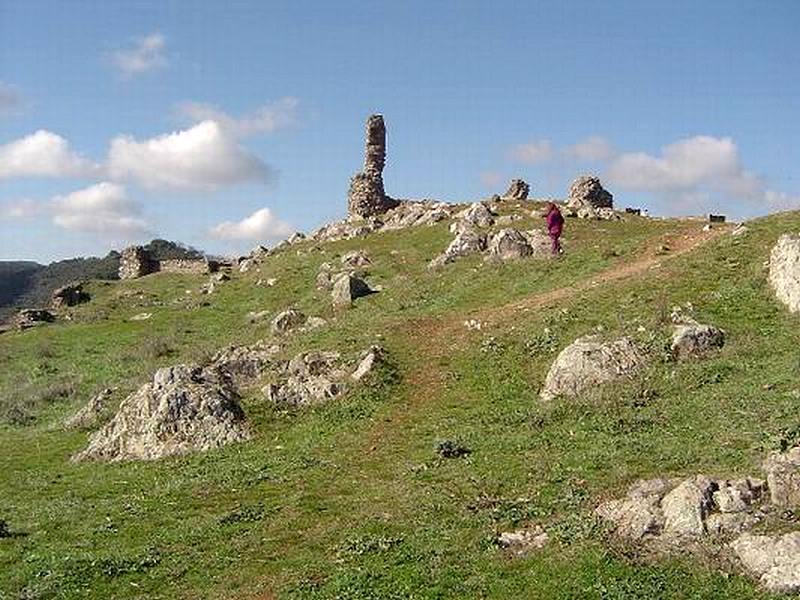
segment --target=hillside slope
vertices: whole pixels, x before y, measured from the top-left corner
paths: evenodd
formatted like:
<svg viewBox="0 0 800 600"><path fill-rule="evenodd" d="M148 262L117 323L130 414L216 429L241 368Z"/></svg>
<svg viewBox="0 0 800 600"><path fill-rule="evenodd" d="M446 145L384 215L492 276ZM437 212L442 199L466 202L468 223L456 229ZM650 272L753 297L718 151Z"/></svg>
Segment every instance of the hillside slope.
<svg viewBox="0 0 800 600"><path fill-rule="evenodd" d="M727 227L703 233L699 222L631 217L622 222L568 220L563 258L492 264L475 255L433 271L425 267L452 239L447 222L330 243L303 242L266 259L259 269L236 274L207 297L198 293L204 277L159 274L132 281L91 283L92 302L70 310L70 321L0 337L0 513L12 535L0 540L0 597L51 598L762 598L768 595L720 557L699 561L686 556L646 557L613 540L591 514L600 499L616 496L637 478L704 474L730 476L753 473L767 451L800 441L800 394L795 376L800 323L774 300L766 283L764 262L779 233L800 230L800 214L790 213L753 221L745 235L733 237ZM271 316L290 306L327 320L326 326L280 338L282 356L289 358L304 349L333 349L352 359L374 342L388 349L389 365L345 396L309 409L281 410L269 404L257 385L246 394L243 407L256 433L252 440L213 451L142 463L69 463L69 457L86 446L87 434L59 426L97 390L113 386L116 402L145 382L158 366L204 361L225 344L273 340L268 319L250 325L246 314L265 310ZM633 336L656 357L639 377L596 389L576 399L543 404L537 395L556 353L579 336L591 333ZM319 267L354 249L364 249L372 260L367 280L382 291L360 299L346 312L334 313L328 293L313 286ZM667 357L670 308L690 303L697 317L726 329L728 341L722 350L703 361L676 363ZM530 522L543 526L552 540L541 550L519 558L496 547L496 534ZM462 458L442 458L435 449L445 439L471 451ZM528 216L514 227L541 226ZM129 320L140 312L153 315L144 321ZM275 277L274 286L255 284Z"/></svg>

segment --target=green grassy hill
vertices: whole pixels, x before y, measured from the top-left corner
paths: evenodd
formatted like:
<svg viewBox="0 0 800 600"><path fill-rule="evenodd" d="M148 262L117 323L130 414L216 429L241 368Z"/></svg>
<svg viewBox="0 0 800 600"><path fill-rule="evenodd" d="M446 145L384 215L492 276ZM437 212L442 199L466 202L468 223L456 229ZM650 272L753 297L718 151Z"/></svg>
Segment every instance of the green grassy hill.
<svg viewBox="0 0 800 600"><path fill-rule="evenodd" d="M702 233L699 222L629 217L625 222L567 221L564 258L486 265L480 257L465 258L434 272L425 267L452 240L446 223L317 245L307 241L268 258L258 272L237 273L208 297L197 293L204 277L159 274L132 281L91 283L92 303L71 309L69 322L0 336L0 514L12 536L0 539L0 598L766 598L753 581L711 560L699 562L688 557L646 558L613 542L591 513L599 500L618 494L637 478L704 474L729 476L753 473L768 450L800 440L800 387L797 380L800 322L775 301L766 283L765 259L780 233L800 230L800 214L790 213L754 221L745 235L734 237L724 228ZM253 440L214 451L146 463L71 464L68 457L85 446L88 433L63 430L61 422L101 388L113 385L117 402L148 379L156 367L203 360L223 345L271 338L269 323L247 324L248 311L280 311L291 306L329 321L326 327L288 337L281 353L289 358L302 349L333 349L352 359L372 342L387 348L391 362L374 379L326 405L291 412L274 409L255 385L243 403L256 434ZM556 353L580 335L596 332L634 336L657 357L638 378L598 389L578 399L541 403L537 394ZM353 249L365 249L373 261L367 279L383 291L358 300L350 311L334 314L328 293L313 286L319 265ZM677 364L667 357L670 308L691 302L699 319L727 330L726 347L707 360ZM497 533L525 523L540 523L552 537L548 546L525 557L511 557L492 542ZM443 459L435 454L438 441L452 439L472 450L465 458ZM278 279L273 288L254 285L269 276ZM149 320L131 322L131 315L153 313ZM468 318L482 322L480 330L465 327ZM541 226L530 218L513 226Z"/></svg>

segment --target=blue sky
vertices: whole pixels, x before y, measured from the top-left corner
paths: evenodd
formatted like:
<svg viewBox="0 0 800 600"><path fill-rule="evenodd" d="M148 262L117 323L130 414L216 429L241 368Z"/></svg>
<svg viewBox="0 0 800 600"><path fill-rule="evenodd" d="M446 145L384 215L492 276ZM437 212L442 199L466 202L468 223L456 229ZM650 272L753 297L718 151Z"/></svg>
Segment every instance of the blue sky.
<svg viewBox="0 0 800 600"><path fill-rule="evenodd" d="M528 179L534 196L565 196L570 181L581 172L599 173L618 205L646 206L652 214L675 215L716 211L741 218L800 206L800 44L796 35L800 1L619 2L434 2L168 2L40 2L28 0L0 4L0 259L51 260L65 256L97 254L157 235L220 253L236 252L344 216L349 178L362 164L364 119L372 112L382 112L388 128L387 192L396 197L471 200L502 191L513 176Z"/></svg>

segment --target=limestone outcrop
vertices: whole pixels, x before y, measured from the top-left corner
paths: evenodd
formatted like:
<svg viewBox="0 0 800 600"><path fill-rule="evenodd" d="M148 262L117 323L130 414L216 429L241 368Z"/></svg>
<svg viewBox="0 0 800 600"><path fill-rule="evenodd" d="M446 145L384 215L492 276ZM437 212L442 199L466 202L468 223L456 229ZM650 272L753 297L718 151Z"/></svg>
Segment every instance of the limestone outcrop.
<svg viewBox="0 0 800 600"><path fill-rule="evenodd" d="M124 400L112 420L92 436L87 447L73 457L73 461L97 460L102 461L153 460L173 455L206 450L249 439L250 433L238 395L229 377L216 368L193 365L177 365L157 370L153 378Z"/></svg>
<svg viewBox="0 0 800 600"><path fill-rule="evenodd" d="M800 234L783 234L771 250L769 265L769 281L778 299L787 306L790 312L800 312Z"/></svg>

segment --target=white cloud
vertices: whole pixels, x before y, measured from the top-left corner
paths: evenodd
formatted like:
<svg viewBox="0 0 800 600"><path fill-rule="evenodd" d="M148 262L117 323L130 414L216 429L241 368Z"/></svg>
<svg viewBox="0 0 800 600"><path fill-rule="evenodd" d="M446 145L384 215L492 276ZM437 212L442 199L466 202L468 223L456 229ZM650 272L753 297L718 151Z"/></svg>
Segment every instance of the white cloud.
<svg viewBox="0 0 800 600"><path fill-rule="evenodd" d="M0 179L18 177L90 177L99 173L100 166L71 151L68 141L56 134L45 130L39 130L30 135L0 146Z"/></svg>
<svg viewBox="0 0 800 600"><path fill-rule="evenodd" d="M269 133L295 125L298 117L299 99L291 97L285 97L274 102L263 106L251 113L238 118L232 117L212 105L194 102L186 102L178 106L178 112L193 122L211 120L216 122L235 137L244 137L264 133Z"/></svg>
<svg viewBox="0 0 800 600"><path fill-rule="evenodd" d="M277 218L269 208L262 208L240 221L236 222L229 221L218 224L210 230L210 235L215 238L226 240L274 240L288 236L293 232L293 228L287 223Z"/></svg>
<svg viewBox="0 0 800 600"><path fill-rule="evenodd" d="M213 191L221 186L251 181L269 181L273 175L272 170L257 157L249 152L215 121L206 120L188 129L148 139L140 142L126 136L118 137L112 140L108 158L108 170L113 180L133 180L150 189Z"/></svg>
<svg viewBox="0 0 800 600"><path fill-rule="evenodd" d="M110 182L101 182L68 194L56 196L48 201L41 202L25 199L4 207L0 215L9 218L25 218L42 217L50 219L55 225L66 230L99 234L107 237L119 235L134 236L147 232L147 223L141 216L140 207L128 198L124 187Z"/></svg>
<svg viewBox="0 0 800 600"><path fill-rule="evenodd" d="M22 98L16 86L14 86L0 82L0 116L8 116L16 114L22 109Z"/></svg>
<svg viewBox="0 0 800 600"><path fill-rule="evenodd" d="M567 147L564 152L567 157L582 161L606 161L611 159L615 155L615 151L612 145L606 139L599 136L591 136L572 145Z"/></svg>
<svg viewBox="0 0 800 600"><path fill-rule="evenodd" d="M133 44L129 47L115 51L111 55L111 63L125 76L131 76L140 74L167 66L168 61L164 53L167 39L160 33L156 32L149 35L135 39Z"/></svg>
<svg viewBox="0 0 800 600"><path fill-rule="evenodd" d="M49 202L54 224L65 229L98 233L119 233L128 234L143 233L147 227L146 222L139 216L140 208L127 198L125 188L117 184L106 182L102 182L63 196L57 196Z"/></svg>
<svg viewBox="0 0 800 600"><path fill-rule="evenodd" d="M761 204L768 210L774 210L774 205L796 205L800 199L768 189L762 178L743 167L736 144L731 138L717 138L709 136L697 136L677 141L662 148L659 157L642 152L622 154L612 161L608 169L607 176L610 183L626 190L640 192L651 192L664 195L669 194L679 204L709 204L714 197L729 197L737 200Z"/></svg>
<svg viewBox="0 0 800 600"><path fill-rule="evenodd" d="M511 159L517 162L528 164L534 164L548 161L553 157L554 151L550 140L539 140L524 144L518 145L513 147L510 152Z"/></svg>

